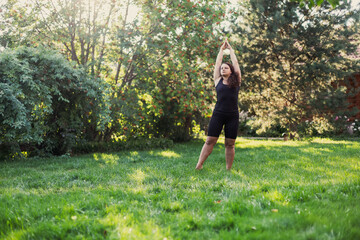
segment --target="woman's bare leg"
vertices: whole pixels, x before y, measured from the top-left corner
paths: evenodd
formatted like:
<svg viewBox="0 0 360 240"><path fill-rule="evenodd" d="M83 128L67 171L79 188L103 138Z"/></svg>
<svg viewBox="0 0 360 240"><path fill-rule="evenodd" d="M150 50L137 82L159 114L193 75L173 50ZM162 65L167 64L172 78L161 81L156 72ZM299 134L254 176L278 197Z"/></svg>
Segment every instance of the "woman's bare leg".
<svg viewBox="0 0 360 240"><path fill-rule="evenodd" d="M226 169L229 170L231 169L234 159L235 153L235 139L225 138L225 149L226 165Z"/></svg>
<svg viewBox="0 0 360 240"><path fill-rule="evenodd" d="M199 170L202 169L204 163L208 157L211 153L218 139L218 137L214 137L208 136L204 145L203 145L196 168L197 169Z"/></svg>

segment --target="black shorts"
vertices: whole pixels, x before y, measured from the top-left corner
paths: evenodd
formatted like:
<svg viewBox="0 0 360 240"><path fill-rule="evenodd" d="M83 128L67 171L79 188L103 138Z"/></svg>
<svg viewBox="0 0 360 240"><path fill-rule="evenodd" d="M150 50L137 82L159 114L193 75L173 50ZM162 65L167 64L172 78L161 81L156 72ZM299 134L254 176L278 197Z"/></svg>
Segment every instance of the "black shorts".
<svg viewBox="0 0 360 240"><path fill-rule="evenodd" d="M226 138L236 139L239 123L239 114L237 113L227 113L213 112L213 114L210 121L208 129L208 136L216 137L220 137L219 136L225 124L225 130L224 128Z"/></svg>

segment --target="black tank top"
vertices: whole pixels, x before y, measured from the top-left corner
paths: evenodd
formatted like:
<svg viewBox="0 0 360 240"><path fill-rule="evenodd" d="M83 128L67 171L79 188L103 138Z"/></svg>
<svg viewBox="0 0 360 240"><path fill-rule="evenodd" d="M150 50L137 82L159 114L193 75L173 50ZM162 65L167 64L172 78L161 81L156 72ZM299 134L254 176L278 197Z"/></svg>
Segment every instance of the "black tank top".
<svg viewBox="0 0 360 240"><path fill-rule="evenodd" d="M217 101L215 107L214 112L227 113L238 113L238 95L240 87L239 86L235 88L231 88L227 85L223 84L223 79L222 77L219 83L218 83L216 87L217 97Z"/></svg>

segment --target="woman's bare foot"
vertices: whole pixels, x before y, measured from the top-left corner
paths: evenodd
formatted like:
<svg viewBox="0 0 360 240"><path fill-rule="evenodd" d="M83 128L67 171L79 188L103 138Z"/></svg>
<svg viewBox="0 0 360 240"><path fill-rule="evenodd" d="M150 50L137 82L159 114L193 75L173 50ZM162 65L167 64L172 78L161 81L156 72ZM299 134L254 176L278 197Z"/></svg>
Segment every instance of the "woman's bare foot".
<svg viewBox="0 0 360 240"><path fill-rule="evenodd" d="M201 170L203 167L204 166L196 166L196 170Z"/></svg>

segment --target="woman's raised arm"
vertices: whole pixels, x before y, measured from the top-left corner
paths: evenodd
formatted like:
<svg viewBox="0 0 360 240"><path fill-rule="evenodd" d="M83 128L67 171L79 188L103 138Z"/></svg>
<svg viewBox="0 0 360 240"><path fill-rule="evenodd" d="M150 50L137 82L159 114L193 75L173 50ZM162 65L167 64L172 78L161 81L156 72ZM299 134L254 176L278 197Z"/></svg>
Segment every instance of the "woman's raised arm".
<svg viewBox="0 0 360 240"><path fill-rule="evenodd" d="M215 86L216 86L218 81L221 76L220 71L221 66L223 57L223 50L226 49L226 42L224 42L220 48L219 52L217 56L215 64L213 77L214 77Z"/></svg>
<svg viewBox="0 0 360 240"><path fill-rule="evenodd" d="M241 83L241 72L238 61L236 57L235 53L233 49L226 39L225 43L230 50L230 56L233 67L234 65L234 70L236 74L237 72L239 79L239 86Z"/></svg>

